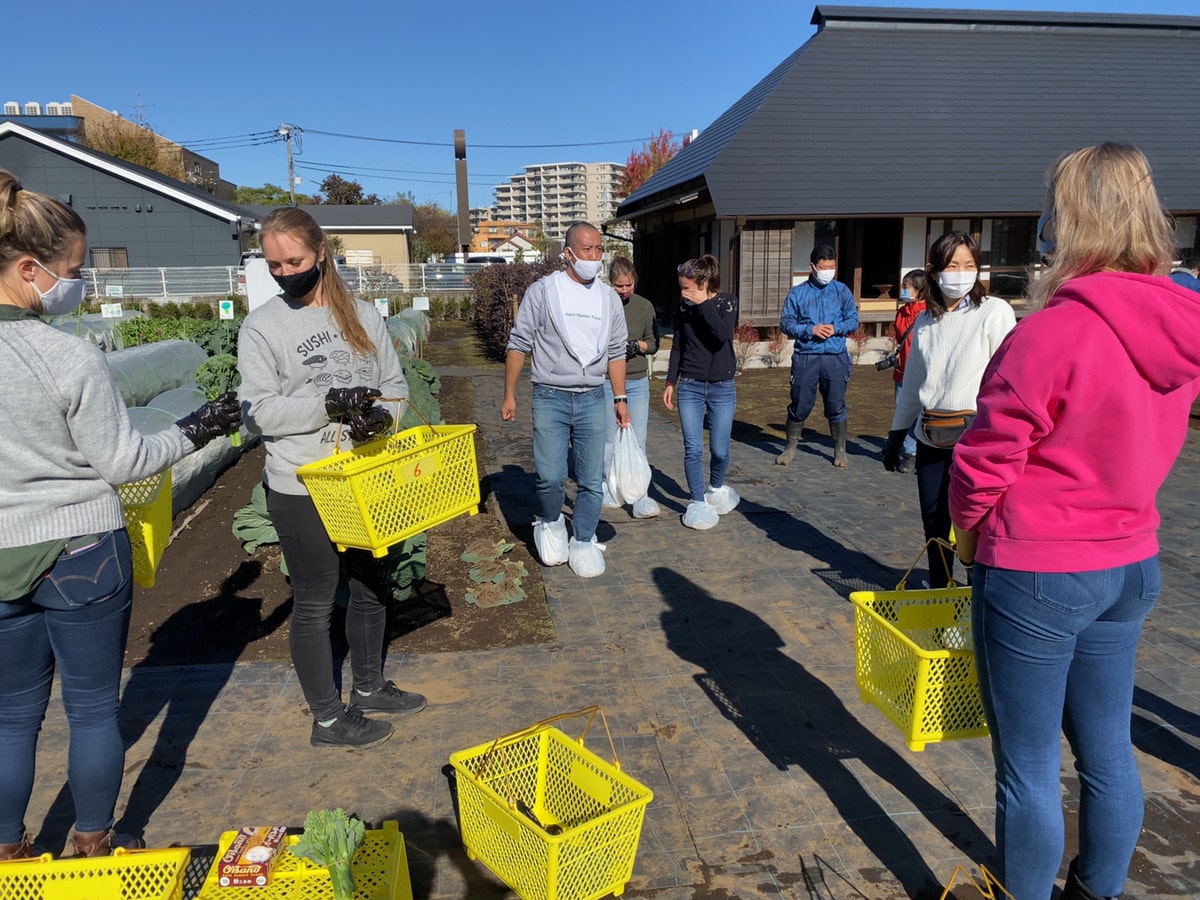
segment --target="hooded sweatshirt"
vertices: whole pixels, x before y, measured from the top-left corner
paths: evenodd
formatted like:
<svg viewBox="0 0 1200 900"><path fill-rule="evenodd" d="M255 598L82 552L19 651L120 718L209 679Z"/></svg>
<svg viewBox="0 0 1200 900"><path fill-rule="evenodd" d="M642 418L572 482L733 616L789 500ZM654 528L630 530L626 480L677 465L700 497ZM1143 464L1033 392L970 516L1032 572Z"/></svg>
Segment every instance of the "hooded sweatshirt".
<svg viewBox="0 0 1200 900"><path fill-rule="evenodd" d="M1141 561L1158 553L1156 496L1186 438L1190 410L1200 390L1200 294L1181 288L1165 277L1109 272L1075 278L1060 288L1044 309L1025 318L1008 337L987 368L977 402L977 419L955 448L949 493L953 523L959 529L980 531L976 560L991 566L1034 572L1098 571Z"/></svg>
<svg viewBox="0 0 1200 900"><path fill-rule="evenodd" d="M597 278L585 285L572 281L565 271L558 271L539 279L529 286L522 299L506 348L532 356L531 382L563 390L581 393L604 384L610 360L624 360L627 333L622 303L614 290Z"/></svg>

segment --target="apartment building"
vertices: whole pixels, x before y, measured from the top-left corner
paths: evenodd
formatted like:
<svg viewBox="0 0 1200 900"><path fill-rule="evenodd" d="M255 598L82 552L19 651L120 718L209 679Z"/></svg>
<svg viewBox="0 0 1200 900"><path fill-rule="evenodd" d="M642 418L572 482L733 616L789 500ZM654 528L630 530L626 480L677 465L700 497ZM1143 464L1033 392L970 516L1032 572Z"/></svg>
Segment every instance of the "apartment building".
<svg viewBox="0 0 1200 900"><path fill-rule="evenodd" d="M581 220L599 224L612 219L620 200L619 183L624 166L613 162L595 163L561 162L525 166L524 173L512 176L508 184L498 185L495 190L494 214L496 219L533 223L540 222L546 238L561 241L569 224Z"/></svg>

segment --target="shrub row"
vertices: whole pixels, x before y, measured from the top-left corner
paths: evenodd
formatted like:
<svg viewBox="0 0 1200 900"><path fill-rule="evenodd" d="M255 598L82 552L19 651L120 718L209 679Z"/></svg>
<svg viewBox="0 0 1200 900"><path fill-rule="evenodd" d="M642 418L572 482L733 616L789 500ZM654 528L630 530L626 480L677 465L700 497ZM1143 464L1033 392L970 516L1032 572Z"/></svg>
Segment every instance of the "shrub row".
<svg viewBox="0 0 1200 900"><path fill-rule="evenodd" d="M564 266L560 258L535 262L488 266L472 275L473 305L473 321L485 352L491 359L503 360L513 321L515 307L529 285L538 279Z"/></svg>

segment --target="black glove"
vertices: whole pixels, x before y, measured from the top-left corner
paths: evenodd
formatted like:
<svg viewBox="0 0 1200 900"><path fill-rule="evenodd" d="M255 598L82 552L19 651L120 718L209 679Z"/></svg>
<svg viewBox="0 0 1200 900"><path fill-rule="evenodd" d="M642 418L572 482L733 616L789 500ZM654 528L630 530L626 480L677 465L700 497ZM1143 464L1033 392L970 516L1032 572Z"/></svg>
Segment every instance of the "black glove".
<svg viewBox="0 0 1200 900"><path fill-rule="evenodd" d="M331 420L342 419L357 414L361 415L366 413L372 408L375 398L381 397L381 392L377 389L360 386L349 388L333 388L328 391L325 400L325 409Z"/></svg>
<svg viewBox="0 0 1200 900"><path fill-rule="evenodd" d="M903 442L908 430L903 429L889 431L883 452L882 460L885 469L890 472L896 471L899 467L902 454Z"/></svg>
<svg viewBox="0 0 1200 900"><path fill-rule="evenodd" d="M351 439L356 442L362 442L367 441L388 430L392 425L393 417L386 409L376 406L372 406L364 413L356 413L348 416L345 420Z"/></svg>
<svg viewBox="0 0 1200 900"><path fill-rule="evenodd" d="M219 436L231 434L239 429L242 422L241 407L234 392L224 392L216 399L206 403L194 412L181 419L176 423L186 437L198 448L203 447L213 439Z"/></svg>
<svg viewBox="0 0 1200 900"><path fill-rule="evenodd" d="M635 357L641 355L641 352L639 342L635 340L629 340L626 344L625 355L627 360Z"/></svg>

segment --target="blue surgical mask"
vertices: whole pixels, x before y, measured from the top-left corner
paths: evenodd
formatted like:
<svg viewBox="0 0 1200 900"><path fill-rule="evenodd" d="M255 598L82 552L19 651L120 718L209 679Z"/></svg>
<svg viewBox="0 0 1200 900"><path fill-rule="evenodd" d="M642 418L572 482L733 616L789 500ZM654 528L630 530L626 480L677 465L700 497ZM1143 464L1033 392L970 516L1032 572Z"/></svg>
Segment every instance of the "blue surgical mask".
<svg viewBox="0 0 1200 900"><path fill-rule="evenodd" d="M899 296L901 300L912 300L912 291L907 288L901 288Z"/></svg>

